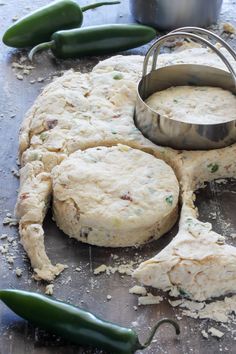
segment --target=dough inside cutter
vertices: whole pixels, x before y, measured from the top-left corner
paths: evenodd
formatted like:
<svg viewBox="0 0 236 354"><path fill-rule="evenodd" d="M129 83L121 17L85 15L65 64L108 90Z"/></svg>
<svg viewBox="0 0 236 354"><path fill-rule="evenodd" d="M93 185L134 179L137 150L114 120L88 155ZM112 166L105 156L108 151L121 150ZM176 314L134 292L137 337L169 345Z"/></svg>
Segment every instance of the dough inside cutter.
<svg viewBox="0 0 236 354"><path fill-rule="evenodd" d="M149 106L160 114L172 119L183 122L199 124L214 124L226 122L236 119L236 97L231 92L218 87L196 86L176 86L154 93L145 101Z"/></svg>

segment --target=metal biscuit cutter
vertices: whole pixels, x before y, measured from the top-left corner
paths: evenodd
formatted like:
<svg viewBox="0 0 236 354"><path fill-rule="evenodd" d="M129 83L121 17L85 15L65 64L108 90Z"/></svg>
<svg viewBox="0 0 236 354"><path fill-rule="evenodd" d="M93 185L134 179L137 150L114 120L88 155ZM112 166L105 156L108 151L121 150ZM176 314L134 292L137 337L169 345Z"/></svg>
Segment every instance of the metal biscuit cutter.
<svg viewBox="0 0 236 354"><path fill-rule="evenodd" d="M140 129L144 136L159 145L168 146L175 149L198 150L205 150L225 147L236 142L236 118L225 122L215 124L193 123L183 122L180 120L171 119L150 108L145 102L148 97L154 93L175 86L206 86L219 87L230 91L236 95L236 73L234 69L222 52L220 51L208 40L198 34L206 35L217 40L236 61L236 54L232 48L222 39L210 31L195 27L182 27L158 39L147 52L144 61L142 77L138 85L138 92L134 118L136 126ZM156 69L158 56L162 45L167 39L176 39L176 37L190 38L205 45L218 55L228 69L227 71L205 65L189 64L180 64L172 65ZM150 56L152 59L151 71L147 74Z"/></svg>

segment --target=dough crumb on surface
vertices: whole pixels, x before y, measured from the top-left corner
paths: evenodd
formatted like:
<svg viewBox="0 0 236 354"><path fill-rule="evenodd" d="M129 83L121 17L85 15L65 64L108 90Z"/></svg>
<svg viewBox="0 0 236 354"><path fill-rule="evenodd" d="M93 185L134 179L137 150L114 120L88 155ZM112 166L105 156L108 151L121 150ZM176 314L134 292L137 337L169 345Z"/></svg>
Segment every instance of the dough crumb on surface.
<svg viewBox="0 0 236 354"><path fill-rule="evenodd" d="M53 295L53 293L54 285L52 284L50 284L46 286L45 290L45 294L48 295Z"/></svg>
<svg viewBox="0 0 236 354"><path fill-rule="evenodd" d="M168 300L168 301L171 305L172 307L176 307L183 303L184 300L182 299L178 300Z"/></svg>
<svg viewBox="0 0 236 354"><path fill-rule="evenodd" d="M136 285L134 286L133 287L129 289L129 292L130 294L141 295L145 296L147 294L147 290L144 287Z"/></svg>
<svg viewBox="0 0 236 354"><path fill-rule="evenodd" d="M202 330L201 332L202 336L206 339L210 338L209 337L208 332L207 334L206 330Z"/></svg>
<svg viewBox="0 0 236 354"><path fill-rule="evenodd" d="M4 218L3 221L3 225L16 226L18 225L18 220L16 218L10 217L9 218L8 216Z"/></svg>
<svg viewBox="0 0 236 354"><path fill-rule="evenodd" d="M139 306L144 305L152 305L159 304L162 300L163 302L163 297L161 296L155 296L150 293L147 293L147 296L142 296L138 298L138 304Z"/></svg>
<svg viewBox="0 0 236 354"><path fill-rule="evenodd" d="M23 75L19 74L17 74L16 77L18 80L23 80L24 79Z"/></svg>
<svg viewBox="0 0 236 354"><path fill-rule="evenodd" d="M234 25L228 22L223 24L223 28L224 32L225 32L229 33L234 34L236 33L236 29Z"/></svg>
<svg viewBox="0 0 236 354"><path fill-rule="evenodd" d="M224 332L221 331L213 327L212 327L208 329L208 333L212 336L214 337L221 338L224 336Z"/></svg>
<svg viewBox="0 0 236 354"><path fill-rule="evenodd" d="M16 268L15 273L17 277L21 277L23 272L21 268Z"/></svg>
<svg viewBox="0 0 236 354"><path fill-rule="evenodd" d="M9 249L9 248L8 244L4 244L0 246L0 250L1 254L7 254Z"/></svg>
<svg viewBox="0 0 236 354"><path fill-rule="evenodd" d="M209 303L203 302L199 302L183 299L173 301L169 300L168 301L171 305L171 306L175 307L179 306L182 315L190 317L196 319L209 319L217 322L224 323L232 323L232 315L236 315L236 294L231 297L226 297L222 300L213 301Z"/></svg>
<svg viewBox="0 0 236 354"><path fill-rule="evenodd" d="M14 257L12 256L7 256L6 259L9 264L13 264L14 262Z"/></svg>
<svg viewBox="0 0 236 354"><path fill-rule="evenodd" d="M107 268L107 266L103 264L98 267L94 269L94 275L98 275L98 274L106 272Z"/></svg>

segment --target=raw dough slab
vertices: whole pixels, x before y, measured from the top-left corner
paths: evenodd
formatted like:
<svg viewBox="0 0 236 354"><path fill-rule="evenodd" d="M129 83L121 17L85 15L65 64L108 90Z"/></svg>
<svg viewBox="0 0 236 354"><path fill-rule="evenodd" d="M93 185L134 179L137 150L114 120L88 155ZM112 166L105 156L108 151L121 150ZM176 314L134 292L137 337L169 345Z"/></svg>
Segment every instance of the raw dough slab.
<svg viewBox="0 0 236 354"><path fill-rule="evenodd" d="M54 217L57 224L66 234L83 242L106 247L117 247L136 246L158 238L172 228L178 218L178 207L179 185L173 170L164 162L148 154L124 145L119 145L110 148L104 147L94 148L76 152L52 170L53 188L53 201Z"/></svg>
<svg viewBox="0 0 236 354"><path fill-rule="evenodd" d="M207 288L204 280L210 275L212 280L216 279L211 274L218 265L220 255L217 246L212 247L210 273L206 272L205 261L207 257L205 244L211 245L217 241L220 235L212 234L209 225L205 227L197 218L197 212L194 207L194 191L201 183L217 178L236 177L236 145L227 148L205 152L183 152L157 146L148 141L134 126L133 119L136 91L136 84L141 73L143 57L137 56L116 56L99 63L90 74L82 74L69 71L61 78L47 86L28 113L21 130L20 142L21 162L23 167L21 171L21 185L16 209L20 220L20 231L23 245L29 255L33 267L39 278L51 281L63 268L60 264L55 266L52 265L45 252L42 222L47 209L51 193L51 170L69 156L73 152L99 146L110 146L118 144L124 144L147 152L167 162L174 170L181 186L181 198L183 206L179 233L169 245L165 253L167 265L173 262L180 264L174 274L177 281L171 279L170 283L157 282L158 275L167 280L169 273L169 268L160 268L163 258L163 253L159 254L150 261L143 263L136 272L136 276L143 282L177 294L181 290L193 298L209 298L231 290L235 292L236 272L230 268L235 255L235 248L220 248L227 257L220 257L221 266L232 270L231 279L225 279L225 273L219 273L217 283L221 284L217 293L216 288ZM199 48L189 48L174 53L159 55L159 66L175 63L194 63L212 65L221 68L225 67L216 56L207 49ZM188 259L188 268L182 266L180 259L182 255L180 250L177 259L175 250L182 238L188 239L188 247L182 251L192 255ZM197 270L207 276L197 283L194 271L197 261ZM186 229L186 222L189 218L195 222L194 235L191 227ZM191 271L192 277L186 279L183 275L186 269ZM191 251L198 244L198 256ZM152 262L152 271L150 274L148 264ZM204 265L199 259L199 253L204 259ZM192 291L187 293L193 284Z"/></svg>

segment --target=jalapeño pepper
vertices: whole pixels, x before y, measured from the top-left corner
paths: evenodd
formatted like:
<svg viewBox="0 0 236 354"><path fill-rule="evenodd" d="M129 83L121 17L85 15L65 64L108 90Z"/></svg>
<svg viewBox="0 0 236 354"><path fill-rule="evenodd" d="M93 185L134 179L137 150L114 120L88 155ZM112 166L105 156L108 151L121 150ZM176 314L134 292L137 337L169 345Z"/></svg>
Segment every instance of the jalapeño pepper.
<svg viewBox="0 0 236 354"><path fill-rule="evenodd" d="M179 325L171 319L162 319L156 324L151 332L149 337L145 344L140 344L137 334L134 330L116 325L110 322L102 320L91 313L81 309L62 302L57 301L39 294L18 290L0 290L0 299L17 314L35 325L54 333L76 344L83 345L87 345L107 350L111 353L128 354L133 354L137 350L143 349L149 346L158 327L163 323L170 323L175 327L176 335L180 333Z"/></svg>
<svg viewBox="0 0 236 354"><path fill-rule="evenodd" d="M28 56L32 60L33 55L38 51L44 49L50 49L57 58L75 58L90 55L100 55L112 53L138 47L154 39L156 35L156 31L152 28L147 26L131 24L112 24L110 25L94 26L64 31L59 31L53 34L50 42L42 43L33 48Z"/></svg>
<svg viewBox="0 0 236 354"><path fill-rule="evenodd" d="M53 33L59 30L69 29L77 27L80 27L83 21L83 12L98 7L105 5L111 5L120 3L120 1L100 2L81 7L74 1L70 0L58 0L38 9L30 14L20 19L10 27L3 35L3 42L8 46L18 48L31 47L44 41L48 41Z"/></svg>

